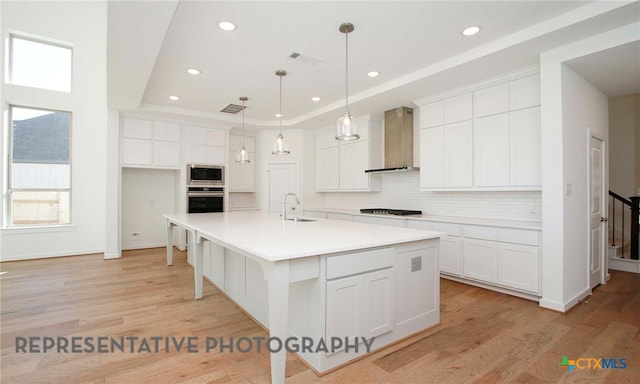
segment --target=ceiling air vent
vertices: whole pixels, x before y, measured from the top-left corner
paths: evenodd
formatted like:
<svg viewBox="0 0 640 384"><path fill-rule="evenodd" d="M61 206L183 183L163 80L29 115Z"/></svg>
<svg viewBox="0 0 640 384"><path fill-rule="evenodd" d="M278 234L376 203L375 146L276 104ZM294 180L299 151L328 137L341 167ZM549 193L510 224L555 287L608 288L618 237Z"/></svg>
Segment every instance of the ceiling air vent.
<svg viewBox="0 0 640 384"><path fill-rule="evenodd" d="M233 114L236 114L244 109L242 105L232 104L234 103L230 104L229 104L219 111L221 112Z"/></svg>
<svg viewBox="0 0 640 384"><path fill-rule="evenodd" d="M317 66L318 64L323 63L321 59L316 58L296 52L292 52L288 57L300 63L309 65L313 66Z"/></svg>

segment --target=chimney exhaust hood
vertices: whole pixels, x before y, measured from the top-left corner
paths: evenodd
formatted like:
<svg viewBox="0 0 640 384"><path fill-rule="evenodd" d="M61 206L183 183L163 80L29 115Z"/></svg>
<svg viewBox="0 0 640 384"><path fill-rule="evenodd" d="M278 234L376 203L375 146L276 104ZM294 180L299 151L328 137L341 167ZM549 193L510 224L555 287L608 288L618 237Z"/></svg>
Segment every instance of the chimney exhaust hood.
<svg viewBox="0 0 640 384"><path fill-rule="evenodd" d="M384 147L385 157L384 168L365 170L365 173L379 173L405 171L413 169L413 109L406 107L400 107L385 112L384 135Z"/></svg>

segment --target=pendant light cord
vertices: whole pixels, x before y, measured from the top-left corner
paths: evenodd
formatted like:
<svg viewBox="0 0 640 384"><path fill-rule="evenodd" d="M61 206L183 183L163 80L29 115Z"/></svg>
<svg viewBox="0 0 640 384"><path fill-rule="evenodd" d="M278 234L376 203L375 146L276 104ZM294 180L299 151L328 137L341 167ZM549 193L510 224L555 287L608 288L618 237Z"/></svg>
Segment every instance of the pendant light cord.
<svg viewBox="0 0 640 384"><path fill-rule="evenodd" d="M279 118L280 134L282 134L282 76L279 76L280 84L279 104Z"/></svg>
<svg viewBox="0 0 640 384"><path fill-rule="evenodd" d="M346 61L345 72L345 87L346 97L345 112L348 113L348 96L349 92L348 85L348 68L349 64L348 51L348 36L349 32L346 32L345 35L346 42L345 47L346 47L345 52Z"/></svg>
<svg viewBox="0 0 640 384"><path fill-rule="evenodd" d="M242 107L243 105L242 113L243 111L242 118L242 148L244 148L244 144L245 144L244 140L245 134L245 102L246 101L242 100Z"/></svg>

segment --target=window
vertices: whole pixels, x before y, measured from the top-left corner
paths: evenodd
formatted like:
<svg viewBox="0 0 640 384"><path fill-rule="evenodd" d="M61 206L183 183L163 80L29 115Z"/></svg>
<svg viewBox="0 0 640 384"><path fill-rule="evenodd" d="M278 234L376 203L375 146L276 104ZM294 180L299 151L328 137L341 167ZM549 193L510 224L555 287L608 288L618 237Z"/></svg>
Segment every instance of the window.
<svg viewBox="0 0 640 384"><path fill-rule="evenodd" d="M10 106L11 129L10 134L8 209L8 226L58 225L70 223L70 192L71 178L70 145L72 113L68 112Z"/></svg>
<svg viewBox="0 0 640 384"><path fill-rule="evenodd" d="M8 82L12 84L58 91L71 92L72 48L20 37L10 34L9 71L9 77Z"/></svg>

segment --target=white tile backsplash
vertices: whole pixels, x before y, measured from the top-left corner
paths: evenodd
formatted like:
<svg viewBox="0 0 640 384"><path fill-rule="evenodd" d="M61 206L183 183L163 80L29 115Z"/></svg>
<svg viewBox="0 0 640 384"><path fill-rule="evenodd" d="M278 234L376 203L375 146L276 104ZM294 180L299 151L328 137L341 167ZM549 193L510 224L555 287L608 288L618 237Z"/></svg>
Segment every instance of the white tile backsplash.
<svg viewBox="0 0 640 384"><path fill-rule="evenodd" d="M365 193L325 193L325 204L326 208L342 208L346 209L375 208L411 209L422 210L423 214L465 217L475 217L497 219L541 221L541 191L512 191L500 192L478 191L450 192L419 192L419 172L415 171L403 172L376 175L382 178L381 192Z"/></svg>

